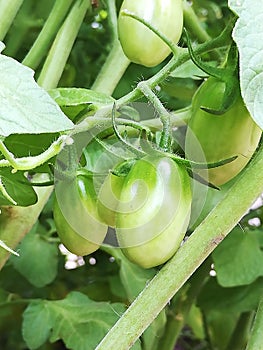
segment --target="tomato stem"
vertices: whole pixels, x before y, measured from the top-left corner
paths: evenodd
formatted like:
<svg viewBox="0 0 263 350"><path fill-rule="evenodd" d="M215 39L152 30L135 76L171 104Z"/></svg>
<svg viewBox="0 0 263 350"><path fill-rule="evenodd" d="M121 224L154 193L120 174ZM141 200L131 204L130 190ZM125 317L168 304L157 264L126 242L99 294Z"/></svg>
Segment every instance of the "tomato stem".
<svg viewBox="0 0 263 350"><path fill-rule="evenodd" d="M167 321L165 330L163 336L158 344L158 348L168 350L174 350L175 345L183 327L186 323L189 312L201 290L204 285L207 281L209 277L209 272L211 268L211 259L207 259L200 267L190 279L188 284L181 288L178 294L173 298L169 307L167 311Z"/></svg>
<svg viewBox="0 0 263 350"><path fill-rule="evenodd" d="M30 170L35 168L41 165L59 153L67 142L68 136L62 134L56 141L52 143L50 147L42 153L38 155L18 158L15 158L14 154L9 151L4 144L3 141L0 141L0 152L4 155L5 159L0 160L0 167L13 167L14 171L21 170Z"/></svg>
<svg viewBox="0 0 263 350"><path fill-rule="evenodd" d="M41 72L38 81L39 85L40 85L46 89L51 89L56 87L60 79L69 56L73 45L78 34L81 24L88 9L90 8L91 4L90 0L77 0L74 4L69 14L60 29L56 37L50 50Z"/></svg>
<svg viewBox="0 0 263 350"><path fill-rule="evenodd" d="M248 339L254 314L254 312L248 311L247 312L243 312L239 317L238 321L225 350L237 350L244 349L247 343ZM262 340L261 343L262 345Z"/></svg>
<svg viewBox="0 0 263 350"><path fill-rule="evenodd" d="M25 65L35 70L39 65L42 59L44 58L52 40L55 36L60 27L62 22L67 14L72 3L72 0L56 0L56 1L42 29L33 45L22 62Z"/></svg>
<svg viewBox="0 0 263 350"><path fill-rule="evenodd" d="M126 147L126 148L139 157L141 157L145 156L145 152L138 149L127 142L126 141L121 135L118 130L115 119L116 117L116 104L114 104L112 111L112 124L113 130L116 136Z"/></svg>
<svg viewBox="0 0 263 350"><path fill-rule="evenodd" d="M171 146L171 129L170 114L164 107L159 99L153 92L149 86L144 82L139 82L141 83L138 83L137 87L152 104L159 115L160 117L161 122L163 126L162 130L160 143L159 145L162 150L166 152L170 150Z"/></svg>
<svg viewBox="0 0 263 350"><path fill-rule="evenodd" d="M0 42L4 39L6 34L11 26L13 21L17 14L24 0L11 0L13 1L7 0L0 0Z"/></svg>
<svg viewBox="0 0 263 350"><path fill-rule="evenodd" d="M130 63L130 60L126 57L118 40L114 40L112 48L106 60L95 81L92 86L92 90L102 92L111 95L116 87L119 81L123 75Z"/></svg>

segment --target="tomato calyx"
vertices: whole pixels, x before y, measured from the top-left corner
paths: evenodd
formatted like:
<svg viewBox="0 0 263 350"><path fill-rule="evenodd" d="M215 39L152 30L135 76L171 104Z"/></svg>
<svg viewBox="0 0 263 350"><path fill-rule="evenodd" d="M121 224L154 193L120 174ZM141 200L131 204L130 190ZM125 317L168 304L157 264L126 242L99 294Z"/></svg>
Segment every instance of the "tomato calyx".
<svg viewBox="0 0 263 350"><path fill-rule="evenodd" d="M194 64L199 68L210 76L212 76L225 83L225 88L224 93L222 99L221 106L217 109L213 109L206 106L200 106L201 109L208 113L219 116L227 112L235 103L239 95L238 65L238 51L236 46L233 41L228 52L226 63L223 67L215 67L205 63L196 55L193 49L190 39L186 30L185 31L186 40L190 57Z"/></svg>

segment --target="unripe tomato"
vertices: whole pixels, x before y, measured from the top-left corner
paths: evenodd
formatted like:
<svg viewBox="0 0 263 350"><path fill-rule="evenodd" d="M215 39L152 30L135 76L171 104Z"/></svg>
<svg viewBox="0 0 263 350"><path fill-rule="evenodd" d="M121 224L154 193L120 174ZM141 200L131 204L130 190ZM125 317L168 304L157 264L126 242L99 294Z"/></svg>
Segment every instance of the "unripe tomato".
<svg viewBox="0 0 263 350"><path fill-rule="evenodd" d="M128 174L125 179L122 189L116 217L116 233L119 244L126 256L133 262L145 268L148 268L159 265L167 261L176 251L179 247L186 232L189 221L191 202L191 193L189 176L185 168L177 164L169 158L165 157L158 157L148 156L137 161Z"/></svg>
<svg viewBox="0 0 263 350"><path fill-rule="evenodd" d="M111 227L115 227L116 223L116 210L119 203L122 186L124 181L125 177L117 176L113 174L109 174L105 179L100 189L98 196L98 204L97 202L98 209L98 213L103 222Z"/></svg>
<svg viewBox="0 0 263 350"><path fill-rule="evenodd" d="M170 48L153 32L140 22L130 17L122 15L121 11L126 10L135 14L151 24L175 44L179 41L182 32L183 24L183 11L182 0L128 0L124 0L121 7L118 21L118 29L119 37L124 53L132 62L149 67L155 66L162 62L171 52Z"/></svg>
<svg viewBox="0 0 263 350"><path fill-rule="evenodd" d="M221 115L214 115L203 110L199 107L207 107L214 110L220 109L221 104L225 88L225 83L213 77L209 77L200 87L194 96L192 105L191 118L189 122L189 128L186 137L186 150L188 158L192 160L199 161L198 157L195 153L195 140L193 140L192 133L194 134L200 143L208 163L215 162L235 156L239 157L232 162L222 166L214 168L208 170L209 181L218 186L222 185L234 177L244 168L251 158L258 145L262 131L255 123L251 117L240 95L228 111Z"/></svg>
<svg viewBox="0 0 263 350"><path fill-rule="evenodd" d="M97 200L96 193L93 186L92 178L88 178L83 176L77 176L75 180L67 184L64 183L62 187L57 186L56 191L56 197L54 201L53 213L58 235L60 237L61 241L69 251L77 255L82 256L90 254L98 249L106 236L107 230L107 226L101 222L97 213Z"/></svg>

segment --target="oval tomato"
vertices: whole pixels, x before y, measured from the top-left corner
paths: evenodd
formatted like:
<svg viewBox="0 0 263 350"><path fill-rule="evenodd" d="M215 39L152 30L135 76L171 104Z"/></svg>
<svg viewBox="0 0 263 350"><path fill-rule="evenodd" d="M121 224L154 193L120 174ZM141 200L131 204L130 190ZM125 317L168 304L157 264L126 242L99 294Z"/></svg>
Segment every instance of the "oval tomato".
<svg viewBox="0 0 263 350"><path fill-rule="evenodd" d="M187 157L192 160L199 161L198 157L195 152L195 142L193 135L197 138L202 148L208 163L213 162L217 162L235 156L239 156L233 162L214 168L208 170L209 181L218 186L227 182L238 174L246 165L251 158L258 145L261 135L261 130L255 123L251 117L240 95L228 111L221 115L214 115L203 110L199 107L206 107L216 110L220 108L225 88L225 83L213 77L209 77L200 87L197 91L193 99L191 117L186 137L186 149Z"/></svg>
<svg viewBox="0 0 263 350"><path fill-rule="evenodd" d="M171 52L170 48L153 32L140 22L130 17L121 14L121 11L126 10L135 14L151 24L155 28L157 29L175 44L179 41L182 32L183 24L183 8L181 0L146 0L142 1L136 0L124 0L121 7L118 22L118 29L119 37L124 53L132 62L150 67L155 66L162 62Z"/></svg>
<svg viewBox="0 0 263 350"><path fill-rule="evenodd" d="M53 213L58 235L60 237L61 241L69 251L77 255L82 256L90 254L98 249L106 236L107 230L107 226L100 221L97 212L97 199L93 184L92 178L81 176L77 176L75 180L67 183L62 182L56 186L56 197L54 203Z"/></svg>
<svg viewBox="0 0 263 350"><path fill-rule="evenodd" d="M119 244L126 256L132 261L145 268L156 266L166 262L176 251L179 247L185 234L189 222L191 202L191 193L189 176L184 167L177 164L169 158L148 156L137 161L125 179L121 193L116 218L116 233Z"/></svg>

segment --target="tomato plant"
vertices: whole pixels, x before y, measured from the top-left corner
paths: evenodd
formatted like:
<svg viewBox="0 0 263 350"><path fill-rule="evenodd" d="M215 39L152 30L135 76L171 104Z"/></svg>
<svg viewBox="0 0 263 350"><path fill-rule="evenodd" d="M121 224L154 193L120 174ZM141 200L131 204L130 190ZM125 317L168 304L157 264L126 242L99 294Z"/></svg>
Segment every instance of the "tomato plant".
<svg viewBox="0 0 263 350"><path fill-rule="evenodd" d="M180 349L257 350L262 348L263 224L263 154L261 134L263 126L262 57L262 7L250 1L124 0L45 0L0 0L0 324L0 349L91 350L169 350Z"/></svg>
<svg viewBox="0 0 263 350"><path fill-rule="evenodd" d="M122 4L118 21L118 31L123 50L126 55L132 62L150 67L155 66L162 62L171 52L170 48L154 33L149 29L134 19L126 16L123 12L128 11L136 15L149 22L153 27L159 31L175 44L179 41L182 32L183 22L183 9L181 0L169 1L148 0L143 2L129 0L125 0Z"/></svg>

